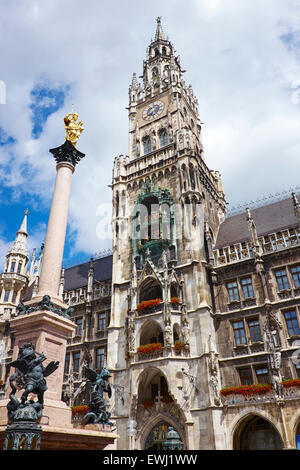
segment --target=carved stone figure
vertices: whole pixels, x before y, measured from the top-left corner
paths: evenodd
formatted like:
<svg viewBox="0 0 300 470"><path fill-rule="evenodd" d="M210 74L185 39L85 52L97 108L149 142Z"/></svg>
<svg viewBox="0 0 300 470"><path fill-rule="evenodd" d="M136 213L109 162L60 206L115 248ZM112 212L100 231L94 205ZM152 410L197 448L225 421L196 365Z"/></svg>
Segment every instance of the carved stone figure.
<svg viewBox="0 0 300 470"><path fill-rule="evenodd" d="M38 416L39 418L40 416L44 401L44 394L47 389L46 381L45 378L54 372L58 367L59 362L51 361L45 368L43 363L46 359L45 355L36 351L35 352L35 347L31 342L27 342L19 351L18 359L8 364L8 368L12 367L16 367L16 372L8 379L12 390L9 396L10 400L7 405L9 419L13 419L16 412L19 408L25 406L29 393L37 394L38 402L31 401L29 405L39 411ZM21 397L21 402L14 396L18 388L25 389Z"/></svg>
<svg viewBox="0 0 300 470"><path fill-rule="evenodd" d="M114 427L114 423L108 420L112 414L106 411L106 407L103 396L105 391L110 399L112 393L110 384L106 383L111 376L109 371L104 367L99 375L95 370L85 367L85 370L87 379L91 381L92 387L91 400L89 404L89 410L84 416L82 420L83 425L90 423L98 423L107 424Z"/></svg>
<svg viewBox="0 0 300 470"><path fill-rule="evenodd" d="M219 391L220 387L218 375L218 363L216 353L210 349L208 361L208 368L210 379L209 377L209 382L213 393L214 401L215 405L219 406L221 403ZM211 339L209 336L209 344Z"/></svg>
<svg viewBox="0 0 300 470"><path fill-rule="evenodd" d="M172 327L171 327L170 323L167 323L165 327L165 346L170 349L173 343Z"/></svg>

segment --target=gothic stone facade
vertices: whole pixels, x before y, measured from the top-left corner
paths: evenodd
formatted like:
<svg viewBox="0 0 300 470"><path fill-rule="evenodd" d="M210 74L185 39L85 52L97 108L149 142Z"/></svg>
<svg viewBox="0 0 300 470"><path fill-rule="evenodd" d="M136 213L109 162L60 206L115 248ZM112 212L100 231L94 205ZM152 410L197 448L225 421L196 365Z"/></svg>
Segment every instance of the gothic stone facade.
<svg viewBox="0 0 300 470"><path fill-rule="evenodd" d="M284 386L288 380L298 378L297 350L300 339L299 315L300 287L300 208L297 195L228 217L220 174L208 168L205 162L197 100L191 87L185 84L181 64L172 44L165 36L158 18L155 37L148 48L140 84L134 74L129 90L129 152L115 158L112 183L113 211L112 217L113 237L112 255L96 259L63 271L60 288L66 303L74 307L73 320L78 324L75 336L69 339L65 369L64 399L71 405L84 403L82 365L99 370L106 364L112 374L113 393L109 405L120 436L117 445L119 449L161 448L168 426L174 426L186 449L224 449L295 448L300 419L298 386ZM253 384L267 384L261 393L240 394L232 388Z"/></svg>

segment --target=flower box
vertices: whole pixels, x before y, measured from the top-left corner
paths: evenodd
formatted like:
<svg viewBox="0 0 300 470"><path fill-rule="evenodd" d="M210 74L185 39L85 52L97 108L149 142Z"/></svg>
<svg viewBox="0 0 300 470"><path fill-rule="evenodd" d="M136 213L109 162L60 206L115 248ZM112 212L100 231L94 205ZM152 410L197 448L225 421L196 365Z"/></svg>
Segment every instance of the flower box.
<svg viewBox="0 0 300 470"><path fill-rule="evenodd" d="M281 383L284 388L296 387L300 387L300 378L295 378L297 379L293 379L283 380Z"/></svg>
<svg viewBox="0 0 300 470"><path fill-rule="evenodd" d="M174 402L173 398L169 395L164 395L161 400L162 402L167 404L172 403Z"/></svg>
<svg viewBox="0 0 300 470"><path fill-rule="evenodd" d="M139 346L137 350L138 353L141 354L151 354L157 351L161 351L163 348L162 344L160 343L149 343L151 344L143 345Z"/></svg>
<svg viewBox="0 0 300 470"><path fill-rule="evenodd" d="M148 400L144 400L142 403L142 404L144 407L144 408L148 409L146 408L150 408L154 406L154 400L152 399L146 399Z"/></svg>
<svg viewBox="0 0 300 470"><path fill-rule="evenodd" d="M71 408L72 414L78 414L76 413L83 414L84 414L88 412L89 408L89 406L87 405L82 405L78 406L72 406Z"/></svg>
<svg viewBox="0 0 300 470"><path fill-rule="evenodd" d="M174 304L180 304L180 301L178 297L172 297L171 299L171 303Z"/></svg>
<svg viewBox="0 0 300 470"><path fill-rule="evenodd" d="M261 395L267 393L272 389L272 385L270 384L253 384L249 385L244 385L236 387L227 387L220 390L220 394L223 396L226 396L234 394L246 396L249 395L257 395L255 394Z"/></svg>
<svg viewBox="0 0 300 470"><path fill-rule="evenodd" d="M138 303L137 309L139 312L148 309L152 308L162 303L162 299L157 298L157 299L148 300L146 301L142 301L139 305Z"/></svg>
<svg viewBox="0 0 300 470"><path fill-rule="evenodd" d="M176 350L180 350L184 348L184 343L183 341L179 341L179 340L175 342L174 347Z"/></svg>

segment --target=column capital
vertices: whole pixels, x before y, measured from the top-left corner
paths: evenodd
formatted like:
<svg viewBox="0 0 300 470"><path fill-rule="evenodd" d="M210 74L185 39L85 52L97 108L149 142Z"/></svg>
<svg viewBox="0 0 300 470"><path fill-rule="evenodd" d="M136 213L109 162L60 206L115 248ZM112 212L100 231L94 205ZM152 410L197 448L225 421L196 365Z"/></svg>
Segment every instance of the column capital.
<svg viewBox="0 0 300 470"><path fill-rule="evenodd" d="M62 145L56 148L50 149L49 150L50 153L52 153L55 159L57 164L63 163L67 163L71 164L75 168L76 164L85 156L85 154L76 149L72 143L68 140L66 140Z"/></svg>

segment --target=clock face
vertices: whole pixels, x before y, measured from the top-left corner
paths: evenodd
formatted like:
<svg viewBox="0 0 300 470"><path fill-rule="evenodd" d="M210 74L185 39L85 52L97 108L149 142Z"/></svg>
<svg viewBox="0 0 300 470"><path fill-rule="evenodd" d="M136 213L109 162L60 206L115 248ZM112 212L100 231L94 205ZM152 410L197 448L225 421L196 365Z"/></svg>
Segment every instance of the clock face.
<svg viewBox="0 0 300 470"><path fill-rule="evenodd" d="M163 110L164 106L164 103L160 101L157 101L148 106L143 112L143 119L147 120L151 120L155 118L160 115Z"/></svg>

